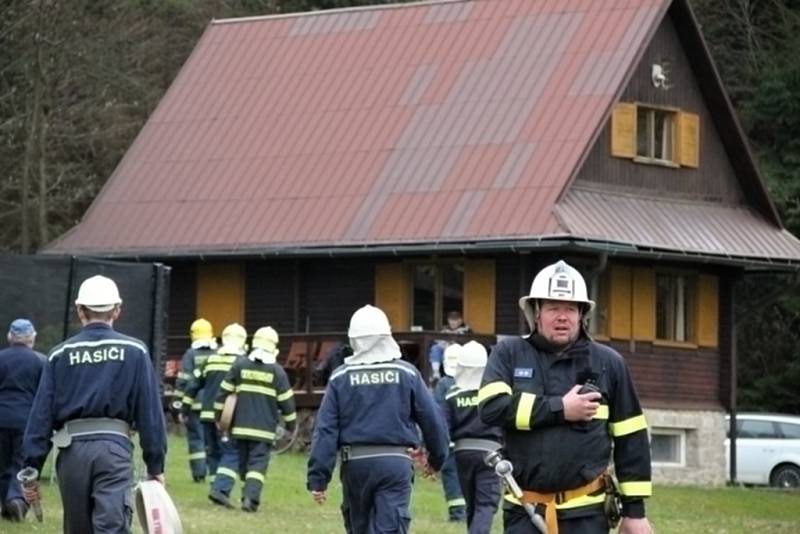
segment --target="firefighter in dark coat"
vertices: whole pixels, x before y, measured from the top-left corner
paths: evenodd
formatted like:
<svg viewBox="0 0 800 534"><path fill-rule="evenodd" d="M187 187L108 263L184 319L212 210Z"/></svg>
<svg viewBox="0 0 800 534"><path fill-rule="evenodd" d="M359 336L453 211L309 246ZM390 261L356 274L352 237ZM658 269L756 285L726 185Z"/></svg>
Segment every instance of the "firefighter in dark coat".
<svg viewBox="0 0 800 534"><path fill-rule="evenodd" d="M237 441L240 479L244 481L242 496L242 509L247 512L255 512L258 508L270 456L270 449L277 436L276 434L281 416L286 424L287 430L291 432L294 428L296 416L293 392L286 373L276 360L279 351L277 347L279 339L276 331L270 327L262 327L255 332L252 342L253 348L248 357L239 359L233 366L220 386L216 404L224 406L229 395L235 394L237 398L229 433Z"/></svg>
<svg viewBox="0 0 800 534"><path fill-rule="evenodd" d="M324 502L338 452L341 458L340 472L343 489L343 513L346 531L353 534L382 533L407 533L410 522L409 503L412 489L414 468L409 451L419 447L418 425L422 432L431 468L439 471L447 455L449 441L443 417L417 369L401 359L399 347L392 337L388 319L380 309L368 305L356 311L351 319L348 333L354 353L331 375L317 418L308 465L307 487L318 504Z"/></svg>
<svg viewBox="0 0 800 534"><path fill-rule="evenodd" d="M23 452L22 445L25 428L46 360L44 355L33 350L36 334L33 324L27 319L19 318L11 323L7 337L10 346L0 352L0 506L3 518L18 522L24 518L27 508L16 474L23 468Z"/></svg>
<svg viewBox="0 0 800 534"><path fill-rule="evenodd" d="M186 428L189 453L189 462L192 479L196 482L201 482L205 480L207 472L214 473L216 469L216 463L209 471L206 459L204 432L200 416L202 405L200 400L203 396L202 389L196 393L197 400L185 395L185 392L193 380L195 370L203 367L207 358L216 353L218 347L211 323L205 319L199 318L193 322L190 328L191 344L182 357L181 366L176 383L176 395L180 402L186 403L191 407L189 411L181 414L181 418Z"/></svg>
<svg viewBox="0 0 800 534"><path fill-rule="evenodd" d="M494 471L483 461L486 454L500 449L502 444L502 430L498 427L487 425L481 421L478 412L478 391L487 360L486 347L475 341L470 341L461 348L454 373L455 383L446 396L445 407L451 439L454 443L455 450L454 454L460 486L466 501L466 518L469 534L488 534L501 497L501 481Z"/></svg>
<svg viewBox="0 0 800 534"><path fill-rule="evenodd" d="M25 465L40 471L52 443L58 448L57 473L64 513L64 532L70 534L90 534L96 532L130 532L132 516L130 493L133 484L132 443L130 436L132 427L137 430L148 477L162 482L167 444L165 424L157 379L147 348L140 340L121 334L113 329L113 323L119 317L122 302L116 285L111 279L98 275L85 280L81 285L75 302L83 330L51 350L40 381L24 437ZM38 498L37 489L25 489L25 496L31 502Z"/></svg>
<svg viewBox="0 0 800 534"><path fill-rule="evenodd" d="M228 499L238 476L238 450L234 440L225 436L218 430L215 413L223 407L216 401L221 384L234 363L246 355L246 329L237 323L231 323L223 329L221 337L222 344L215 354L210 355L201 367L195 369L193 379L187 388L183 400L183 414L187 416L195 399L200 397L202 405L200 415L203 426L207 461L212 477L209 499L216 504L227 507L232 507Z"/></svg>
<svg viewBox="0 0 800 534"><path fill-rule="evenodd" d="M649 534L651 529L645 515L644 498L651 495L651 464L646 422L626 363L615 350L592 341L587 334L584 320L595 304L587 296L586 285L580 273L562 260L543 269L534 279L529 295L519 300L533 334L525 338L511 337L498 342L489 359L478 396L481 419L488 424L504 428L507 455L514 467L514 476L524 492L524 500L544 508L550 532L593 534L608 533L614 500L609 498L608 509L604 514L605 489L611 486L611 479L606 475L612 452L622 500L620 534ZM507 501L504 505L504 527L507 534L537 533L522 506Z"/></svg>

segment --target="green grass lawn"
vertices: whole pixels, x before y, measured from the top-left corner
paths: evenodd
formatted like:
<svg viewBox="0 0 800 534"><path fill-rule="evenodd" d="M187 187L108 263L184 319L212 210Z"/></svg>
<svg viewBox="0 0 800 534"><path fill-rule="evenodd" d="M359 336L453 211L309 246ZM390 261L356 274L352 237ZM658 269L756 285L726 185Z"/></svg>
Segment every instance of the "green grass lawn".
<svg viewBox="0 0 800 534"><path fill-rule="evenodd" d="M328 502L321 506L315 505L305 490L305 456L298 454L285 454L272 458L260 510L255 514L246 514L238 510L227 510L211 505L207 499L207 486L191 482L188 470L186 446L183 438L172 436L167 471L167 486L180 512L185 533L233 534L266 533L343 533L339 507L341 492L337 481L332 484ZM712 489L658 486L648 504L648 513L657 533L800 533L800 494L761 489L722 488ZM452 534L465 532L465 528L445 522L446 510L439 480L435 482L418 477L412 503L412 531L419 533ZM0 533L24 533L61 533L61 506L56 486L43 482L45 523L37 524L30 516L25 524L0 523ZM497 514L493 532L501 532L501 519ZM236 501L239 496L238 484L233 494ZM142 532L136 524L135 532ZM50 473L46 465L44 473Z"/></svg>

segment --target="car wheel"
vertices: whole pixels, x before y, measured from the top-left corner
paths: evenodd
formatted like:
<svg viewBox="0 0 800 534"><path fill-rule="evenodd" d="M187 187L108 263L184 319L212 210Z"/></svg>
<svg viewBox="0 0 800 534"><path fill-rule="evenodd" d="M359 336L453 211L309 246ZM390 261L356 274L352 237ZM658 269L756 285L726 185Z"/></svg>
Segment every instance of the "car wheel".
<svg viewBox="0 0 800 534"><path fill-rule="evenodd" d="M777 467L773 473L770 480L772 486L787 489L800 488L800 467L788 464Z"/></svg>

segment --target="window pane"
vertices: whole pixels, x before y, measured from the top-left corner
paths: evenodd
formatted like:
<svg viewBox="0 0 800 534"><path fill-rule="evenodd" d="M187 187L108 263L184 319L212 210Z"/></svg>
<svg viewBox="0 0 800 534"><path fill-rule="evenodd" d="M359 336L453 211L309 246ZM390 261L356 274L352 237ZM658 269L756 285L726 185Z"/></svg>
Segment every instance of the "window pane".
<svg viewBox="0 0 800 534"><path fill-rule="evenodd" d="M787 423L779 423L780 428L784 438L789 439L800 439L800 425Z"/></svg>
<svg viewBox="0 0 800 534"><path fill-rule="evenodd" d="M440 267L442 274L442 305L441 310L445 317L441 318L442 323L437 326L442 327L446 322L446 314L452 311L456 311L463 314L463 290L464 268L463 264L442 264Z"/></svg>
<svg viewBox="0 0 800 534"><path fill-rule="evenodd" d="M671 334L674 323L674 317L672 316L671 297L671 290L670 277L659 273L656 277L656 339L673 339Z"/></svg>
<svg viewBox="0 0 800 534"><path fill-rule="evenodd" d="M672 137L673 113L660 110L653 110L654 120L654 136L655 158L668 161L672 161Z"/></svg>
<svg viewBox="0 0 800 534"><path fill-rule="evenodd" d="M749 438L772 439L779 438L772 422L768 421L748 420L744 420L742 421L737 421L739 438Z"/></svg>
<svg viewBox="0 0 800 534"><path fill-rule="evenodd" d="M696 288L696 277L692 276L678 275L659 273L656 277L656 339L679 341L692 341L694 337L694 332Z"/></svg>
<svg viewBox="0 0 800 534"><path fill-rule="evenodd" d="M655 432L651 434L651 451L652 461L666 463L681 463L681 442L680 435L674 434L659 434Z"/></svg>
<svg viewBox="0 0 800 534"><path fill-rule="evenodd" d="M436 266L432 265L417 265L414 271L414 296L413 310L414 312L412 324L415 326L420 326L426 330L435 330L435 322L434 318L435 306L436 276Z"/></svg>
<svg viewBox="0 0 800 534"><path fill-rule="evenodd" d="M652 157L650 146L651 135L650 132L650 121L651 115L650 110L641 107L637 107L637 155L644 157Z"/></svg>
<svg viewBox="0 0 800 534"><path fill-rule="evenodd" d="M608 269L603 273L590 282L590 299L595 301L596 305L589 318L589 330L592 335L607 335L608 309L608 304L609 298L608 293L609 279L610 277Z"/></svg>

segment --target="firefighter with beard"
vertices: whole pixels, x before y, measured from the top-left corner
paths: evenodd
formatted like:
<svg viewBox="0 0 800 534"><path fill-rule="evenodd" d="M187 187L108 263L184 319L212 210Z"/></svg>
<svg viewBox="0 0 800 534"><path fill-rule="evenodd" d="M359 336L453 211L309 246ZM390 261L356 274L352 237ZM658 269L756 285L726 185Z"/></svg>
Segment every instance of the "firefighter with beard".
<svg viewBox="0 0 800 534"><path fill-rule="evenodd" d="M609 347L593 342L586 331L585 320L595 303L588 298L585 281L578 271L564 262L560 261L541 270L532 283L530 294L521 298L519 304L533 332L529 337L509 337L498 342L489 359L478 395L480 417L486 424L503 427L507 457L514 466L513 476L523 491L523 500L544 511L549 533L606 533L618 518L613 479L607 472L612 453L621 496L620 534L650 534L651 529L645 514L644 498L651 495L651 461L646 422L627 366L621 355ZM504 532L508 534L532 534L538 532L522 507L507 496L504 505Z"/></svg>

